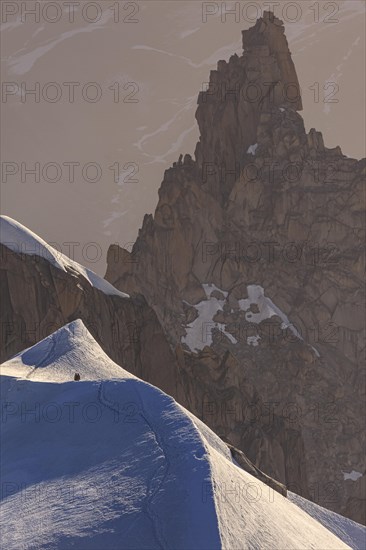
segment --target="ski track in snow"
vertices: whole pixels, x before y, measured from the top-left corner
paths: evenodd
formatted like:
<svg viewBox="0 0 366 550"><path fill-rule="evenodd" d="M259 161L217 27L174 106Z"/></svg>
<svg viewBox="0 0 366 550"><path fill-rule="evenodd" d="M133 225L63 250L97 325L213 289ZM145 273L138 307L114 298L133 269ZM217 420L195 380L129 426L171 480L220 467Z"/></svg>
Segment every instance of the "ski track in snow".
<svg viewBox="0 0 366 550"><path fill-rule="evenodd" d="M161 467L160 465L155 473L148 481L148 496L143 506L144 509L152 524L157 542L162 550L169 550L168 543L164 539L164 535L160 525L160 519L154 511L152 502L154 498L163 486L169 470L169 461L164 450L163 444L151 423L147 418L146 413L144 415L140 410L139 414L147 424L154 436L158 447L161 451L164 458L165 464ZM115 413L120 414L120 411L105 397L103 389L105 383L101 381L98 391L98 398L101 404L105 406ZM136 393L141 405L141 411L143 406L141 399L138 393Z"/></svg>

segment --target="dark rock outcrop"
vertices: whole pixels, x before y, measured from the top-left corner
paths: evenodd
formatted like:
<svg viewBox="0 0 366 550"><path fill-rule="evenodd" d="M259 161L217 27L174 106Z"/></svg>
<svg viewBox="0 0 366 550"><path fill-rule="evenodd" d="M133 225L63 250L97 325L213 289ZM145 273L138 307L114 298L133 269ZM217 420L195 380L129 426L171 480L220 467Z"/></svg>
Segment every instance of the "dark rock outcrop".
<svg viewBox="0 0 366 550"><path fill-rule="evenodd" d="M243 452L228 444L230 450L233 457L239 466L254 477L255 477L282 495L286 497L287 495L287 491L286 487L265 474L259 469L255 467L253 463L247 458Z"/></svg>

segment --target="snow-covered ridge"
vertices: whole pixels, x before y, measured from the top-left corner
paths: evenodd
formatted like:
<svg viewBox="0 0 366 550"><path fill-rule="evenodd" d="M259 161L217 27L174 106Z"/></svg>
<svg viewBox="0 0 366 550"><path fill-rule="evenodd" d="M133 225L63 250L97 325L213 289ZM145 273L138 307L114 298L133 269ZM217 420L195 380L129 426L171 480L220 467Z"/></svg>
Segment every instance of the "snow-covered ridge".
<svg viewBox="0 0 366 550"><path fill-rule="evenodd" d="M354 550L360 550L366 548L366 529L364 526L357 523L334 512L328 510L312 502L307 500L300 496L291 492L288 492L288 499L292 502L299 506L304 510L312 517L318 521L333 533L340 538Z"/></svg>
<svg viewBox="0 0 366 550"><path fill-rule="evenodd" d="M62 327L41 341L17 354L0 366L0 374L13 377L27 379L31 381L60 383L72 381L76 371L80 372L82 381L96 381L105 379L124 378L136 378L111 360L92 336L81 320L78 319ZM82 372L78 371L79 366Z"/></svg>
<svg viewBox="0 0 366 550"><path fill-rule="evenodd" d="M39 236L18 222L7 216L0 216L0 243L17 253L38 256L47 260L55 267L63 271L73 272L83 276L92 286L108 295L115 295L126 298L128 294L119 291L104 279L100 277L95 273L58 251L47 243Z"/></svg>
<svg viewBox="0 0 366 550"><path fill-rule="evenodd" d="M131 375L110 360L79 319L60 329L50 336L6 362L0 367L3 409L2 428L2 479L3 485L1 509L3 546L10 550L82 548L88 550L119 548L193 550L249 550L265 548L331 550L349 548L361 549L358 542L363 532L361 526L325 510L305 512L307 501L286 499L237 466L228 448L210 429L161 391ZM81 381L73 381L75 370L81 375Z"/></svg>

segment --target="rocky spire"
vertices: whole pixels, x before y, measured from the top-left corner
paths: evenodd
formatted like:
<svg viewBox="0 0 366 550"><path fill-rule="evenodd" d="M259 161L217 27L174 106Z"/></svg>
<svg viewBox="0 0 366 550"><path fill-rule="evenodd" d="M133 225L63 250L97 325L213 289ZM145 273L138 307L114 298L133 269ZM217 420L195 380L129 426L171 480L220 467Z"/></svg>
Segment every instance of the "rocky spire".
<svg viewBox="0 0 366 550"><path fill-rule="evenodd" d="M158 316L176 352L184 388L183 405L199 415L208 410L210 427L248 455L263 470L304 496L318 486L320 503L359 521L364 521L366 502L361 495L366 476L345 483L343 473L353 469L362 474L365 470L361 421L364 415L364 372L361 366L364 349L363 281L364 277L364 162L345 157L339 148L327 149L320 132L313 129L307 134L300 112L302 107L298 80L281 21L268 12L250 29L243 32L244 53L219 62L216 70L211 71L208 88L199 94L196 116L201 134L194 160L184 155L165 173L155 214L145 218L132 254L117 247L109 249L107 279L125 292L143 294ZM289 403L302 413L288 426L267 426L273 441L256 435L243 424L249 400L243 391L248 379L265 403L279 403L284 414ZM252 324L261 311L249 288L272 300L278 314ZM334 489L335 502L328 502L326 487ZM300 328L296 333L287 331L290 326ZM286 314L291 325L283 321Z"/></svg>
<svg viewBox="0 0 366 550"><path fill-rule="evenodd" d="M274 115L278 114L280 109L288 109L295 112L303 109L302 105L299 82L285 35L283 23L270 12L264 12L263 18L259 19L253 27L243 33L243 43L244 51L242 56L233 55L228 62L219 60L216 70L211 71L207 89L199 94L196 116L200 131L200 140L197 145L195 153L203 184L208 184L213 195L227 197L234 183L238 178L243 167L249 147L258 143L258 131L263 113ZM302 129L303 138L306 130Z"/></svg>
<svg viewBox="0 0 366 550"><path fill-rule="evenodd" d="M242 31L243 43L243 49L247 54L258 55L269 55L275 57L280 74L279 80L274 83L276 90L274 96L274 104L286 103L294 109L298 111L302 110L301 90L298 79L285 34L285 29L282 21L276 17L272 12L265 11L262 18L258 20L255 26L245 31Z"/></svg>

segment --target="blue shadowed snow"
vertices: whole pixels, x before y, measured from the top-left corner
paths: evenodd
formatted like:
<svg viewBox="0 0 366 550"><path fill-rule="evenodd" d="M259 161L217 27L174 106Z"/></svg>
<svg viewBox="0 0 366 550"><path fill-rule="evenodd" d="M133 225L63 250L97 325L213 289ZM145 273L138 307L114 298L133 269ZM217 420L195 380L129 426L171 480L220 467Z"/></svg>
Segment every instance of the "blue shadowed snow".
<svg viewBox="0 0 366 550"><path fill-rule="evenodd" d="M111 361L92 337L81 321L77 320L60 329L46 339L12 358L1 366L2 421L1 426L1 488L1 543L8 550L66 550L70 549L95 550L127 549L142 550L249 550L267 548L330 550L350 548L345 542L354 540L349 521L324 509L313 519L311 509L303 511L307 502L302 499L294 504L245 472L234 464L227 446L206 426L160 390L138 379ZM81 381L73 381L75 371L81 374ZM260 498L247 498L256 493ZM363 528L357 526L360 537Z"/></svg>

